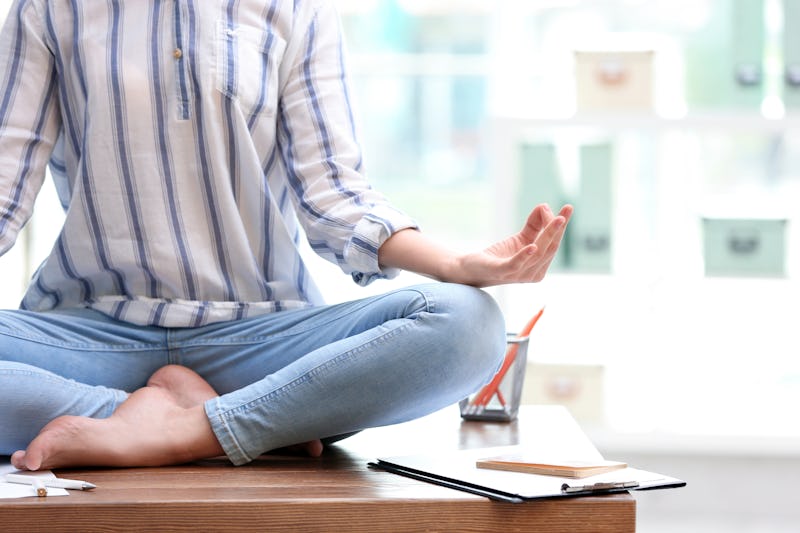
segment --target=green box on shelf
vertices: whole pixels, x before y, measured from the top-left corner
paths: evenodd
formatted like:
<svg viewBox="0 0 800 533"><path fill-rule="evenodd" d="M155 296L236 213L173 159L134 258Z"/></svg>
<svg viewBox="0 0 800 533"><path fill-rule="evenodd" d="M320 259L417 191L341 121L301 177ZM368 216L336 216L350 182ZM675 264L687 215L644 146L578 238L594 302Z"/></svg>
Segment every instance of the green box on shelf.
<svg viewBox="0 0 800 533"><path fill-rule="evenodd" d="M709 276L728 276L781 277L785 275L786 237L787 220L778 218L703 218L703 230L705 273Z"/></svg>
<svg viewBox="0 0 800 533"><path fill-rule="evenodd" d="M571 269L581 272L606 273L611 272L612 243L612 143L582 144L579 149L580 171L580 187L575 203L576 212L570 224L572 232L568 244Z"/></svg>
<svg viewBox="0 0 800 533"><path fill-rule="evenodd" d="M535 205L546 203L556 210L566 202L561 173L557 163L556 148L553 143L523 143L520 148L520 171L518 183L516 210L516 217L520 228ZM568 255L569 227L564 241L553 261L550 268L554 270L562 270L568 267L569 261Z"/></svg>
<svg viewBox="0 0 800 533"><path fill-rule="evenodd" d="M710 0L714 15L708 18L706 25L689 36L686 45L686 94L689 107L693 109L706 109L733 108L758 110L764 96L764 65L765 43L764 0Z"/></svg>
<svg viewBox="0 0 800 533"><path fill-rule="evenodd" d="M784 76L783 95L783 100L787 108L795 110L800 109L800 0L784 0L783 5L784 20L783 43Z"/></svg>

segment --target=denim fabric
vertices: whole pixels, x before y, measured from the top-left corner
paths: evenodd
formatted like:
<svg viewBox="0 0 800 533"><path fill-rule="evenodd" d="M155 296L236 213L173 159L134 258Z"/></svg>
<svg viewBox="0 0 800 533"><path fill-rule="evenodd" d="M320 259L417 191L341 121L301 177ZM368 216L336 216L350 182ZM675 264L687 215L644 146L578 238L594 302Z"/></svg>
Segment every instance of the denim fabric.
<svg viewBox="0 0 800 533"><path fill-rule="evenodd" d="M66 414L107 418L130 392L144 385L150 375L165 364L181 364L201 374L220 395L204 404L211 426L232 463L244 464L262 453L283 446L413 419L457 402L489 380L499 367L505 346L505 330L502 315L491 297L481 290L456 284L430 283L341 304L281 312L195 328L167 328L121 323L90 309L44 312L0 311L0 454L7 454L24 447L50 419Z"/></svg>

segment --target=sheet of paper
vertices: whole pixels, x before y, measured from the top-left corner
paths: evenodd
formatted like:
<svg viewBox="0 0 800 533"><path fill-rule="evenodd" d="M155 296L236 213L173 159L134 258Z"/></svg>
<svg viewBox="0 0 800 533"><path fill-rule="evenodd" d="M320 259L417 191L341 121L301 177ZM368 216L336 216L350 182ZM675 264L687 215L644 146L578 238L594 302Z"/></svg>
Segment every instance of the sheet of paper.
<svg viewBox="0 0 800 533"><path fill-rule="evenodd" d="M570 478L524 473L482 469L475 467L476 460L483 457L520 452L520 446L463 450L448 454L414 455L385 458L380 459L390 463L460 481L465 481L477 486L496 490L529 498L560 494L562 484L575 485L587 485L597 483L637 481L641 487L657 486L677 480L661 474L639 470L630 467L611 472L583 478L578 480ZM588 460L594 457L584 457Z"/></svg>
<svg viewBox="0 0 800 533"><path fill-rule="evenodd" d="M29 485L10 483L5 482L5 474L10 473L16 473L17 469L15 468L7 461L0 460L0 499L27 497L37 497L36 492L33 486ZM54 496L67 496L69 492L65 489L48 487L47 492L47 497ZM50 471L42 471L34 474L26 473L29 475L34 475L43 479L53 479L57 477Z"/></svg>

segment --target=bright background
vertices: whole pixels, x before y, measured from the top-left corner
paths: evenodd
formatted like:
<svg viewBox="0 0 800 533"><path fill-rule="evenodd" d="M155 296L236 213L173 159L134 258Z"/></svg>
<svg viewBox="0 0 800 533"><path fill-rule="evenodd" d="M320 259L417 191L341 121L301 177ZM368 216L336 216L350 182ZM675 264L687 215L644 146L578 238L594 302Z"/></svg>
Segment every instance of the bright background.
<svg viewBox="0 0 800 533"><path fill-rule="evenodd" d="M757 0L498 0L337 0L346 36L354 96L368 172L375 186L418 220L425 232L457 249L478 249L516 229L525 210L541 198L521 198L521 190L537 191L536 170L519 167L520 149L527 144L554 146L565 191L574 193L581 187L576 152L586 142L609 146L612 156L609 201L577 196L576 215L604 208L610 212L610 257L607 267L590 269L562 263L540 284L489 289L506 313L509 330L519 329L542 305L547 308L531 339L529 361L558 381L567 367L584 371L563 400L606 456L687 479L689 486L679 491L638 496L640 531L795 531L800 518L794 481L800 478L800 343L797 337L800 265L797 232L800 198L800 100L783 81L784 66L800 52L789 48L791 24L781 0L765 0L759 18L763 81L753 97L741 98L726 65L735 64L746 39L731 39L731 25L738 5L761 5ZM706 275L702 217L719 213L735 218L786 219L784 275ZM578 110L574 50L654 50L652 110ZM49 251L62 217L50 182L41 193L34 218L0 264L3 282L0 307L16 307L31 271ZM310 258L331 303L419 281L413 274L359 289L332 266ZM535 401L555 401L544 390Z"/></svg>

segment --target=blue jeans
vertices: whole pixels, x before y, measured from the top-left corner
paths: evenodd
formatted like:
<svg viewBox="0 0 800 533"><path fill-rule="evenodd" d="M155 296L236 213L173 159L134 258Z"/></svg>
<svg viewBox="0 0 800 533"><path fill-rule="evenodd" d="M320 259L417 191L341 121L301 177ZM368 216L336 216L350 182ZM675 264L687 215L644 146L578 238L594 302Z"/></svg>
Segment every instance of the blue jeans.
<svg viewBox="0 0 800 533"><path fill-rule="evenodd" d="M481 290L456 284L430 283L341 304L280 312L247 319L193 328L143 327L120 322L87 308L37 313L14 310L0 312L0 455L25 448L47 422L64 414L102 418L110 416L130 392L145 385L150 375L166 364L178 364L192 368L221 395L204 403L212 429L232 463L243 464L271 449L414 419L456 402L489 381L500 365L505 345L505 328L502 315L491 297Z"/></svg>

